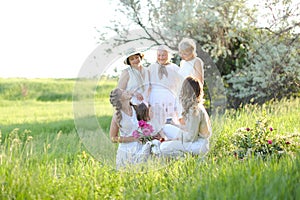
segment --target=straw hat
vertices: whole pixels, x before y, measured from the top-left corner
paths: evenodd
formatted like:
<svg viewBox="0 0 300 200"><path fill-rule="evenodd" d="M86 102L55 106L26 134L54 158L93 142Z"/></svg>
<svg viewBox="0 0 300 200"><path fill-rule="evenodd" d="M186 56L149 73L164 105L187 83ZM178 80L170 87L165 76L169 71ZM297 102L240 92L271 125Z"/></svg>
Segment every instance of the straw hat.
<svg viewBox="0 0 300 200"><path fill-rule="evenodd" d="M142 60L144 58L144 54L140 51L134 48L129 48L125 53L126 59L125 57L124 64L129 65L131 65L127 62L128 60L128 58L133 55L139 54L141 57Z"/></svg>

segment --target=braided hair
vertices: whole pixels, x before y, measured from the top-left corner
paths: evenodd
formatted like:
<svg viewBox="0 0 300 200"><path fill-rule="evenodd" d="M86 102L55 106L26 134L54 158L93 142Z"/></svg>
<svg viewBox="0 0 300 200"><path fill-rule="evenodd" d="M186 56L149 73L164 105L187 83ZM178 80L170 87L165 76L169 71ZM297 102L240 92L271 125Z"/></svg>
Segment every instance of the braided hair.
<svg viewBox="0 0 300 200"><path fill-rule="evenodd" d="M121 128L120 122L122 119L121 108L122 110L122 105L120 100L122 93L121 89L117 88L113 90L112 90L110 94L110 102L115 109L116 111L117 123Z"/></svg>

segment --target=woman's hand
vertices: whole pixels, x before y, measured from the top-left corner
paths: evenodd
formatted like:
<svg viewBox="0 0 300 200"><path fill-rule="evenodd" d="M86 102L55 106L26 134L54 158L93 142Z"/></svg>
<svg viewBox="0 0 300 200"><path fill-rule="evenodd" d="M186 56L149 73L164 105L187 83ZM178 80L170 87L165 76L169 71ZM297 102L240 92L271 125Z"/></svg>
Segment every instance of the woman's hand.
<svg viewBox="0 0 300 200"><path fill-rule="evenodd" d="M153 136L152 135L152 140L159 140L163 137L158 133L156 134Z"/></svg>
<svg viewBox="0 0 300 200"><path fill-rule="evenodd" d="M134 95L139 101L143 101L144 99L142 94L138 92L135 92Z"/></svg>

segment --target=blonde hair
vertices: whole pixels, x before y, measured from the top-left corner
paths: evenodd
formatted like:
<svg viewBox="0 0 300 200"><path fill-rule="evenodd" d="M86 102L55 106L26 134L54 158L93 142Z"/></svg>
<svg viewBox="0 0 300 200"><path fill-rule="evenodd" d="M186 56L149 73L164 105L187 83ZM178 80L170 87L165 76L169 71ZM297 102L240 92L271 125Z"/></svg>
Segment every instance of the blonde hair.
<svg viewBox="0 0 300 200"><path fill-rule="evenodd" d="M196 48L196 43L194 42L195 41L189 38L183 38L178 45L178 49L180 53L180 51L184 51L190 49L191 49L195 57L196 55L197 57Z"/></svg>
<svg viewBox="0 0 300 200"><path fill-rule="evenodd" d="M180 99L183 109L182 116L186 118L189 111L190 111L191 108L193 112L198 112L198 107L199 103L203 103L203 94L204 96L203 90L203 86L199 81L199 80L190 76L189 76L183 82L180 94Z"/></svg>
<svg viewBox="0 0 300 200"><path fill-rule="evenodd" d="M110 102L115 109L116 111L117 123L121 128L120 121L122 120L122 116L121 112L122 106L120 99L121 99L122 93L121 89L117 88L115 88L115 89L111 91L110 96Z"/></svg>

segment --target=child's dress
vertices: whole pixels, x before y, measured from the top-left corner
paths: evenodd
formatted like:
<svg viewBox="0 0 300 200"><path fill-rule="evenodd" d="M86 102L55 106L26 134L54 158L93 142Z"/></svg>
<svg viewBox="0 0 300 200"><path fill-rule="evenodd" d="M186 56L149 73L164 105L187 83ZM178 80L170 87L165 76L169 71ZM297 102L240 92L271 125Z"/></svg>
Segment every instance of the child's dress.
<svg viewBox="0 0 300 200"><path fill-rule="evenodd" d="M145 143L147 144L144 145L139 142L135 142L123 143L119 143L119 144L116 157L116 161L117 169L124 167L129 164L136 164L141 162L147 159L147 158L150 154L150 144ZM133 131L138 129L138 121L136 117L136 113L133 107L132 108L132 112L133 112L132 116L130 116L125 113L121 111L122 115L122 119L120 123L121 126L120 131L120 136L123 137L128 137L132 136Z"/></svg>

